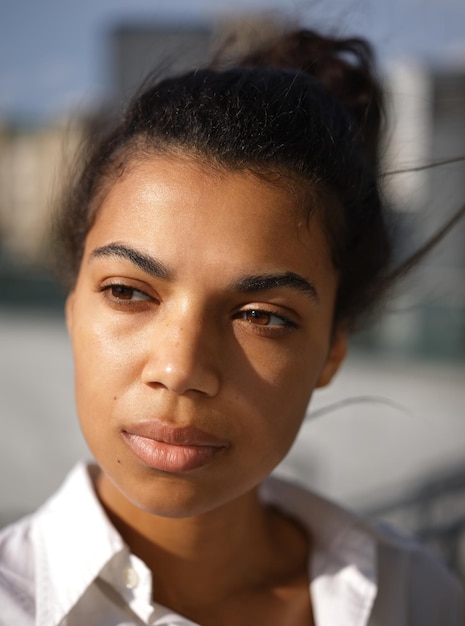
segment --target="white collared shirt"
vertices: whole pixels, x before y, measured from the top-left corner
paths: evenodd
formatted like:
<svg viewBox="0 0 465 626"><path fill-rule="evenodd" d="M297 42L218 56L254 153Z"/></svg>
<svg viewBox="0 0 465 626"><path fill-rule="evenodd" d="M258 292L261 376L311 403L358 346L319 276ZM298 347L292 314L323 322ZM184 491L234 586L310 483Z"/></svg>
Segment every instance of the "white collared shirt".
<svg viewBox="0 0 465 626"><path fill-rule="evenodd" d="M139 558L131 554L118 533L109 521L94 492L92 475L97 468L80 464L75 468L59 491L34 514L0 532L0 626L130 626L143 624L157 626L197 626L191 621L151 601L152 573ZM380 532L349 513L298 486L270 477L260 488L262 498L301 522L312 537L312 549L308 564L312 605L316 626L465 626L465 596L459 585L430 554L413 542Z"/></svg>

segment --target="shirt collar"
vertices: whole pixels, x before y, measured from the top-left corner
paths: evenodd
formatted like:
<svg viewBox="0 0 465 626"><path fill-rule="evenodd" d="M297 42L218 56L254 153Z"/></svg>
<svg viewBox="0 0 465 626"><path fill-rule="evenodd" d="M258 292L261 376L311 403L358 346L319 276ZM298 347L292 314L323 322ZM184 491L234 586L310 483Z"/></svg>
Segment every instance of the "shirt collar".
<svg viewBox="0 0 465 626"><path fill-rule="evenodd" d="M33 528L36 566L37 626L54 626L60 623L109 561L117 555L128 551L120 536L108 520L96 496L92 482L92 473L97 468L81 463L75 467L60 489L40 510Z"/></svg>

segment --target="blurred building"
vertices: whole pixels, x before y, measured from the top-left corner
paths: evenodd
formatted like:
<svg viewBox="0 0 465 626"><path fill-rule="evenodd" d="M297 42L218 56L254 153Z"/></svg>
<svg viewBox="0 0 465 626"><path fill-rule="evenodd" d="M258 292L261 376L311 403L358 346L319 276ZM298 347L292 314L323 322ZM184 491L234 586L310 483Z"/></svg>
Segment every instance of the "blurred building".
<svg viewBox="0 0 465 626"><path fill-rule="evenodd" d="M210 57L212 40L212 28L206 24L192 25L123 25L114 29L109 36L111 69L114 79L112 98L113 104L119 111L149 76L159 79L171 74L183 72L204 65Z"/></svg>
<svg viewBox="0 0 465 626"><path fill-rule="evenodd" d="M384 78L388 99L388 125L384 157L386 195L394 210L397 230L401 236L397 256L399 262L418 249L440 230L465 203L465 69L430 68L414 63L404 63L393 66ZM400 286L396 298L390 303L388 312L374 330L364 338L376 348L401 353L465 359L465 220L461 219Z"/></svg>
<svg viewBox="0 0 465 626"><path fill-rule="evenodd" d="M61 188L70 163L82 136L82 124L76 123L70 125L58 122L45 127L21 127L4 125L0 130L0 267L15 265L23 266L42 265L48 254L50 219L53 197Z"/></svg>

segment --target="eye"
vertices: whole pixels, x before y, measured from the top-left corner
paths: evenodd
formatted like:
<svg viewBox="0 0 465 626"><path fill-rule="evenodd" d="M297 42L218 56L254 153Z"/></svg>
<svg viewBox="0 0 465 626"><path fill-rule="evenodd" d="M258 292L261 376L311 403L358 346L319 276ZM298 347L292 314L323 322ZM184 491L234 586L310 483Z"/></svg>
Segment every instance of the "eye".
<svg viewBox="0 0 465 626"><path fill-rule="evenodd" d="M242 319L258 326L272 327L274 326L281 327L286 326L295 327L296 325L292 321L285 317L274 312L260 309L249 309L241 311L236 315L236 319Z"/></svg>
<svg viewBox="0 0 465 626"><path fill-rule="evenodd" d="M143 291L130 286L122 284L110 284L102 287L101 291L104 292L107 298L114 302L132 302L153 300L150 296Z"/></svg>

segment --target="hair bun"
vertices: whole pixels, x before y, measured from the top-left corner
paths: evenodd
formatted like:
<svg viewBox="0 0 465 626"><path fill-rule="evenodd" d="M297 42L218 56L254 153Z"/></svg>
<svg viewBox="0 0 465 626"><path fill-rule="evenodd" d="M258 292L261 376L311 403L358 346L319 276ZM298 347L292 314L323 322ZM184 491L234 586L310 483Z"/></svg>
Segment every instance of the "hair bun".
<svg viewBox="0 0 465 626"><path fill-rule="evenodd" d="M380 131L383 118L383 100L381 87L375 73L374 53L369 43L362 38L339 38L321 35L311 30L295 30L287 33L248 53L239 61L239 65L290 68L303 71L317 78L328 92L336 96L349 112L357 123L366 157L375 165L377 158Z"/></svg>

